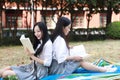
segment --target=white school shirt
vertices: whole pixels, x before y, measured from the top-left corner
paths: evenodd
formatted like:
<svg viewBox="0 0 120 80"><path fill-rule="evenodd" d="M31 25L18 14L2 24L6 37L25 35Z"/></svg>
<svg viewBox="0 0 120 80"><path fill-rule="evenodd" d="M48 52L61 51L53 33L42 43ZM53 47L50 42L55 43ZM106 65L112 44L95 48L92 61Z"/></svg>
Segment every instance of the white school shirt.
<svg viewBox="0 0 120 80"><path fill-rule="evenodd" d="M51 40L48 40L43 47L43 49L39 57L40 59L44 60L44 64L42 65L46 66L50 66L51 65L52 57L52 44ZM38 46L40 46L39 44Z"/></svg>
<svg viewBox="0 0 120 80"><path fill-rule="evenodd" d="M69 56L69 51L66 44L65 40L60 36L59 36L54 40L53 45L53 59L57 60L58 63L61 63L65 61L67 56Z"/></svg>

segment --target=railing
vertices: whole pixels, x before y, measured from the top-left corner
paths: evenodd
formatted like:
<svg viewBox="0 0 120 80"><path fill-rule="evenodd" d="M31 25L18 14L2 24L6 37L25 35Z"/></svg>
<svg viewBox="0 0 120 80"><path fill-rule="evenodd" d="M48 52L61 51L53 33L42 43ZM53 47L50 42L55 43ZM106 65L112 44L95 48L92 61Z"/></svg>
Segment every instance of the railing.
<svg viewBox="0 0 120 80"><path fill-rule="evenodd" d="M90 36L91 35L105 35L105 28L90 28L89 30L85 29L73 29L73 33L76 35L87 35L88 32Z"/></svg>

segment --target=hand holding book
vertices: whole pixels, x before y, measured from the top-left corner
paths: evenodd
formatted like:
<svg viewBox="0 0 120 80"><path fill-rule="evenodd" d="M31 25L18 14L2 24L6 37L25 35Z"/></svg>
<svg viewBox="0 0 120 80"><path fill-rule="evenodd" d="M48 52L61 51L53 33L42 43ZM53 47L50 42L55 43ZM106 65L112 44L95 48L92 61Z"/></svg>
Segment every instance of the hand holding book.
<svg viewBox="0 0 120 80"><path fill-rule="evenodd" d="M70 56L79 56L83 58L88 56L88 54L86 52L84 45L76 45L78 46L74 46L74 47L70 49Z"/></svg>
<svg viewBox="0 0 120 80"><path fill-rule="evenodd" d="M34 48L33 50L33 46L29 38L26 38L25 35L21 35L20 40L22 44L25 49L27 48L30 52L31 53L35 53Z"/></svg>

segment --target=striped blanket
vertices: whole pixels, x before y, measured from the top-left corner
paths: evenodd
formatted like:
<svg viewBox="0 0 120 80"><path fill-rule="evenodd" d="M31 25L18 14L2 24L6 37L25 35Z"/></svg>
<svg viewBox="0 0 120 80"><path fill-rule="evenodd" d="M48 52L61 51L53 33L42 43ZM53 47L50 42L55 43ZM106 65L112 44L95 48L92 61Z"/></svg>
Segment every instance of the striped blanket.
<svg viewBox="0 0 120 80"><path fill-rule="evenodd" d="M93 63L94 64L98 66L103 66L112 65L110 64L114 65L111 67L115 67L118 69L114 72L106 72L102 73L93 71L89 71L82 68L81 67L76 70L73 74L61 75L63 74L57 75L51 75L47 77L42 79L43 80L111 80L118 79L116 80L120 79L120 65L110 61L107 61L101 58L101 59L98 60Z"/></svg>
<svg viewBox="0 0 120 80"><path fill-rule="evenodd" d="M62 74L58 75L51 75L47 77L42 79L43 80L109 80L120 79L120 66L115 65L114 67L117 67L117 71L113 72L107 72L103 73L91 71L86 70L82 68L77 69L73 74L63 75Z"/></svg>

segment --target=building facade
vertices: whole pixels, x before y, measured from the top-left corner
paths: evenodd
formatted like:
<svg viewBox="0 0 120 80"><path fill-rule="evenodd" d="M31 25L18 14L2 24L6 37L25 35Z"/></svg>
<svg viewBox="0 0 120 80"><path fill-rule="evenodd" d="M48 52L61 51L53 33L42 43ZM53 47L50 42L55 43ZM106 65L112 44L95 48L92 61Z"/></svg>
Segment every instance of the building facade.
<svg viewBox="0 0 120 80"><path fill-rule="evenodd" d="M48 27L48 29L54 29L55 27L56 22L58 18L58 13L54 13L54 16L53 13L56 9L46 8L42 8L42 4L40 4L33 9L35 10L32 10L28 8L20 6L18 10L17 7L16 3L11 3L13 4L7 3L3 6L3 8L0 12L0 25L1 23L0 27L2 27L2 29L6 29L10 28L13 29L11 28L24 29L31 28L33 27L33 23L32 22L46 21L46 23ZM65 14L62 16L65 16L71 19L72 18L70 17L74 18L73 24L73 28L77 29L78 28L87 28L87 20L86 16L88 12L86 11L84 11L80 13L75 13L71 16L71 14L67 13L69 14ZM104 13L96 13L98 14L93 14L91 18L89 27L92 28L94 28L105 27L106 23L106 14ZM112 15L112 22L116 21L120 21L120 14L117 14L117 16L114 12Z"/></svg>

